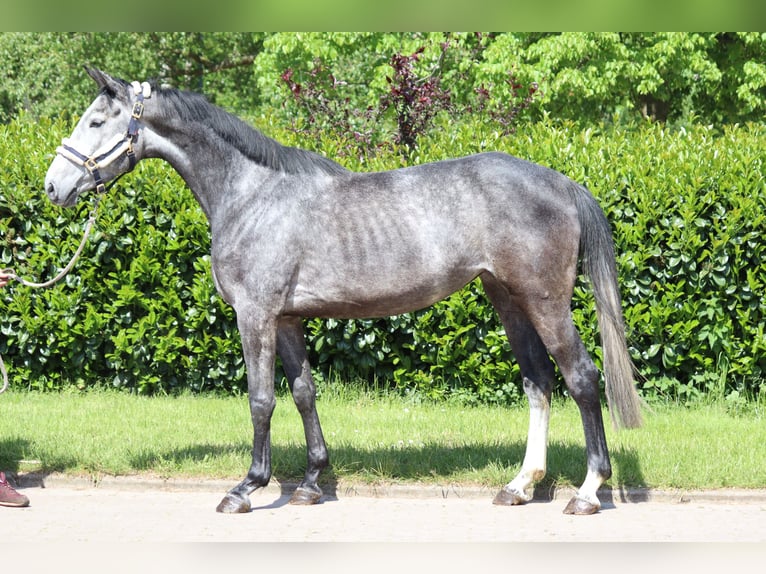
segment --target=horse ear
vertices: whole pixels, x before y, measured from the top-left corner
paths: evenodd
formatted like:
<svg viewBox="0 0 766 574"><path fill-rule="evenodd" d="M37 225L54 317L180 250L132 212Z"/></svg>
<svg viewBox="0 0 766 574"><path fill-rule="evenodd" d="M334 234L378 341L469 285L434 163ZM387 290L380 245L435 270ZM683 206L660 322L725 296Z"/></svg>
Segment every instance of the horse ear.
<svg viewBox="0 0 766 574"><path fill-rule="evenodd" d="M104 90L108 92L111 97L122 97L125 90L125 86L123 82L114 78L108 74L98 69L85 66L85 69L88 74L97 84L100 90Z"/></svg>

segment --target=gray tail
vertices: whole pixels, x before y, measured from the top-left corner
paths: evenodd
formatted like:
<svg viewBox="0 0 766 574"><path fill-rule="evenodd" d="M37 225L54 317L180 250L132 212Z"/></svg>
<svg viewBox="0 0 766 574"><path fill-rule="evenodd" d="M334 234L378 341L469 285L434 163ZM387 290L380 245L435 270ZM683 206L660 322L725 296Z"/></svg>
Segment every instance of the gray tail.
<svg viewBox="0 0 766 574"><path fill-rule="evenodd" d="M578 184L573 191L581 228L580 251L583 271L589 279L593 289L604 358L603 365L607 403L615 427L636 428L642 425L641 402L636 390L633 377L634 367L628 351L618 283L616 263L611 228L601 208L588 190Z"/></svg>

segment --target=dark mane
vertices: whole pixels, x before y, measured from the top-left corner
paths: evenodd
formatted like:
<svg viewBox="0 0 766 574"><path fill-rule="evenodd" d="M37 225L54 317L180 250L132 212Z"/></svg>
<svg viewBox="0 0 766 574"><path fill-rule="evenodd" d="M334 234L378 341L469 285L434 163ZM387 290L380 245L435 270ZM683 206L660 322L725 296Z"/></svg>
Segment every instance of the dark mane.
<svg viewBox="0 0 766 574"><path fill-rule="evenodd" d="M292 174L302 174L319 172L331 175L345 173L346 169L334 161L307 150L285 146L270 138L237 117L212 104L202 95L170 88L161 88L152 86L153 94L162 99L167 108L166 114L172 113L182 120L198 122L208 127L225 141L246 156L259 164L272 169Z"/></svg>

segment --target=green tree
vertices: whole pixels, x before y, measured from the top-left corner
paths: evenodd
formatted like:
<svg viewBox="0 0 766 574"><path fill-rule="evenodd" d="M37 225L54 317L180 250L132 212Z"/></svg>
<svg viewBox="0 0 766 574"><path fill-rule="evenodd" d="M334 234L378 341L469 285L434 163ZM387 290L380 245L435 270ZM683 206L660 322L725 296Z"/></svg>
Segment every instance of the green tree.
<svg viewBox="0 0 766 574"><path fill-rule="evenodd" d="M629 118L639 116L675 121L697 119L705 123L729 123L760 119L766 110L766 67L762 63L766 56L766 35L758 33L723 34L715 33L574 33L523 34L499 34L483 54L477 75L480 81L495 82L511 67L522 82L538 81L544 94L538 110L553 117L589 123L621 117Z"/></svg>
<svg viewBox="0 0 766 574"><path fill-rule="evenodd" d="M37 117L78 112L92 97L92 85L82 70L83 63L98 66L129 79L156 78L177 87L203 92L216 103L243 115L264 114L291 125L306 120L280 76L290 69L296 82L303 82L319 62L332 76L337 99L356 111L377 105L388 91L392 57L422 50L414 69L421 80L438 77L442 88L449 89L451 101L465 110L476 109L480 95L489 90L494 102L508 102L518 97L518 86L539 85L541 95L529 109L529 119L547 116L583 124L648 117L663 121L719 124L761 120L766 109L766 33L578 33L376 33L370 32L264 33L0 33L0 122L7 122L22 109ZM379 129L392 130L392 121L389 117Z"/></svg>
<svg viewBox="0 0 766 574"><path fill-rule="evenodd" d="M443 86L449 88L454 102L469 105L483 88L491 90L496 101L514 99L513 86L539 84L542 96L531 109L538 115L587 123L649 117L663 121L698 121L717 124L760 120L766 109L766 34L756 33L564 33L451 34L447 33L350 33L276 34L269 36L254 64L264 103L284 117L299 117L278 77L289 68L301 79L319 59L330 69L350 106L360 108L376 104L387 88L386 77L391 74L388 64L393 53L409 54L420 48L425 49L418 64L421 75L440 74Z"/></svg>
<svg viewBox="0 0 766 574"><path fill-rule="evenodd" d="M252 62L260 49L264 34L254 33L19 33L0 33L0 58L3 62L0 72L0 123L6 123L23 109L35 117L63 115L68 116L81 111L94 98L93 83L82 70L84 65L96 66L129 80L153 78L180 88L205 92L213 101L237 111L252 110L259 102L252 71Z"/></svg>

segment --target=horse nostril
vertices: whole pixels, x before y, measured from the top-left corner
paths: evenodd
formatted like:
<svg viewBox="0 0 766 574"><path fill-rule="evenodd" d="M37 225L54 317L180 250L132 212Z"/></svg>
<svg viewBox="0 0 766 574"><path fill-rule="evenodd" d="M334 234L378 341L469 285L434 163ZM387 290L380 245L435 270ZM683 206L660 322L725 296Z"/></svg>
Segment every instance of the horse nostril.
<svg viewBox="0 0 766 574"><path fill-rule="evenodd" d="M46 187L46 193L47 193L49 197L53 197L55 194L55 188L53 184L54 183L48 183Z"/></svg>

